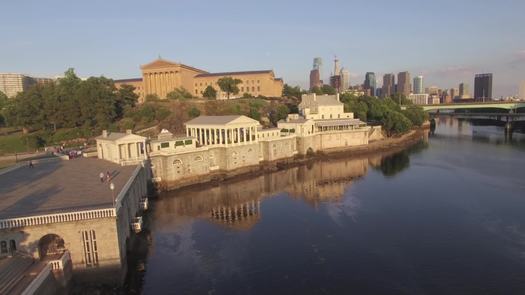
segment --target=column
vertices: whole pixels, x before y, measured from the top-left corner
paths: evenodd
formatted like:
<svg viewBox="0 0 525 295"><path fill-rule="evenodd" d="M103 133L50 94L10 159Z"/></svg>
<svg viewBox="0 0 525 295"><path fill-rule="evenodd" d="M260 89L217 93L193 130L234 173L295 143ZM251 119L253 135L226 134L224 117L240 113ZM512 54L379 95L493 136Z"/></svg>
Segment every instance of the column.
<svg viewBox="0 0 525 295"><path fill-rule="evenodd" d="M247 141L247 129L245 126L243 129L243 135L245 144Z"/></svg>
<svg viewBox="0 0 525 295"><path fill-rule="evenodd" d="M236 137L237 145L241 144L240 143L240 128L235 128L236 132Z"/></svg>
<svg viewBox="0 0 525 295"><path fill-rule="evenodd" d="M204 139L205 145L208 145L208 128L205 128L204 131Z"/></svg>
<svg viewBox="0 0 525 295"><path fill-rule="evenodd" d="M223 128L219 129L219 144L222 145L222 138L223 140L222 135L223 129L221 129Z"/></svg>

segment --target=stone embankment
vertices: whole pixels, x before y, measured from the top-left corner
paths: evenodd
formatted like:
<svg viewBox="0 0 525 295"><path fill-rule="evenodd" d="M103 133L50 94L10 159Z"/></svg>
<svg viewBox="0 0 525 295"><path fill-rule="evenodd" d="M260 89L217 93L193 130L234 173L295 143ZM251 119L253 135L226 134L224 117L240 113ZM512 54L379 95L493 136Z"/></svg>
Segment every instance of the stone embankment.
<svg viewBox="0 0 525 295"><path fill-rule="evenodd" d="M377 153L396 151L403 149L420 141L424 134L428 129L428 123L421 128L412 130L402 135L384 138L380 140L371 141L368 145L348 147L333 149L321 152L308 156L301 156L270 162L264 162L258 165L240 168L232 171L218 171L205 175L198 176L170 182L163 181L157 184L157 188L161 191L168 191L201 184L218 184L224 181L244 179L259 175L265 173L302 165L306 163L333 158L350 157L361 157Z"/></svg>

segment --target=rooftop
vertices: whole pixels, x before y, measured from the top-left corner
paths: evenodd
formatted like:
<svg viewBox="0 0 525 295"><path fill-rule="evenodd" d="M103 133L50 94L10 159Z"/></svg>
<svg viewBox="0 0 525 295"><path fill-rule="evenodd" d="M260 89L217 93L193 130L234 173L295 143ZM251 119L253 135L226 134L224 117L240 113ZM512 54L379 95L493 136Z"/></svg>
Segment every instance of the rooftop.
<svg viewBox="0 0 525 295"><path fill-rule="evenodd" d="M249 75L260 74L271 73L274 71L270 70L260 70L256 71L249 71L229 72L213 73L209 73L199 74L194 77L204 77L223 76L227 76L232 75L230 76L239 75Z"/></svg>
<svg viewBox="0 0 525 295"><path fill-rule="evenodd" d="M111 175L111 181L115 186L115 198L131 176L137 166L123 166L95 158L82 158L66 161L58 161L35 164L33 168L25 166L3 174L0 178L0 219L46 214L103 208L112 207L112 193L107 182L101 183L99 175L102 171L105 175L108 170Z"/></svg>
<svg viewBox="0 0 525 295"><path fill-rule="evenodd" d="M127 78L129 79L124 79L114 80L115 83L119 83L134 82L142 82L143 79L141 78Z"/></svg>
<svg viewBox="0 0 525 295"><path fill-rule="evenodd" d="M243 115L225 115L223 116L200 116L189 121L184 124L189 125L224 125L238 123L257 123L259 122Z"/></svg>

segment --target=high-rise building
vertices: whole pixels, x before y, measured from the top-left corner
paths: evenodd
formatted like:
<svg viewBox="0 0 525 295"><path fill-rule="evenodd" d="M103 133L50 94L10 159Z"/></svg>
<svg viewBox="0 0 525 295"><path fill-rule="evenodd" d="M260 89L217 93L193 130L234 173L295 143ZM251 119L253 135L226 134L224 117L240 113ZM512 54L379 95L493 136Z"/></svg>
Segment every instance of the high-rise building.
<svg viewBox="0 0 525 295"><path fill-rule="evenodd" d="M470 98L469 85L466 83L460 83L459 86L459 98L462 99L466 99Z"/></svg>
<svg viewBox="0 0 525 295"><path fill-rule="evenodd" d="M413 93L416 94L424 94L423 77L424 76L415 76L413 80Z"/></svg>
<svg viewBox="0 0 525 295"><path fill-rule="evenodd" d="M492 73L486 73L484 74L479 74L475 75L474 90L474 99L478 101L488 101L492 99L492 89L493 77Z"/></svg>
<svg viewBox="0 0 525 295"><path fill-rule="evenodd" d="M373 72L367 72L365 76L364 87L370 94L372 96L376 95L375 88L376 90L376 82L375 73Z"/></svg>
<svg viewBox="0 0 525 295"><path fill-rule="evenodd" d="M330 86L336 89L337 92L340 92L341 90L341 76L339 75L335 75L330 77Z"/></svg>
<svg viewBox="0 0 525 295"><path fill-rule="evenodd" d="M410 93L411 88L410 83L410 75L407 71L398 73L398 81L396 91L396 93L402 94L406 96L408 96Z"/></svg>
<svg viewBox="0 0 525 295"><path fill-rule="evenodd" d="M341 86L341 91L346 90L350 88L350 73L347 69L343 68L342 68L340 72Z"/></svg>
<svg viewBox="0 0 525 295"><path fill-rule="evenodd" d="M321 87L322 85L320 77L320 70L314 68L314 69L310 71L310 89L312 89L315 87Z"/></svg>
<svg viewBox="0 0 525 295"><path fill-rule="evenodd" d="M336 56L334 59L334 69L333 74L334 76L339 75L340 71L339 61Z"/></svg>
<svg viewBox="0 0 525 295"><path fill-rule="evenodd" d="M392 73L388 73L390 74L385 74L383 77L383 81L382 92L381 90L382 97L388 97L392 95L394 93L395 89L395 75Z"/></svg>
<svg viewBox="0 0 525 295"><path fill-rule="evenodd" d="M519 99L525 100L525 81L522 81L519 88L519 93L518 95Z"/></svg>
<svg viewBox="0 0 525 295"><path fill-rule="evenodd" d="M15 73L0 73L0 92L3 92L6 96L10 97L14 97L17 93L25 91L34 85L39 84L46 83L54 80L53 79L47 78L37 78Z"/></svg>
<svg viewBox="0 0 525 295"><path fill-rule="evenodd" d="M461 97L460 94L460 90L457 88L452 88L448 91L450 91L450 95L452 100L455 100Z"/></svg>

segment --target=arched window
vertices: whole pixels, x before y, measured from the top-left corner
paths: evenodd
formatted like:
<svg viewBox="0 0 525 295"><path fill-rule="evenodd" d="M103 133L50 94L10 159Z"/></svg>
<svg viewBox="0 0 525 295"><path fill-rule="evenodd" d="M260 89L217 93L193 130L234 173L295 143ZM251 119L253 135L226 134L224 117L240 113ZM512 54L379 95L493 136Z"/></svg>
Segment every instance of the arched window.
<svg viewBox="0 0 525 295"><path fill-rule="evenodd" d="M177 165L182 165L182 161L178 159L176 159L173 161L173 165L179 166Z"/></svg>
<svg viewBox="0 0 525 295"><path fill-rule="evenodd" d="M248 151L248 153L251 153L252 151L251 147Z"/></svg>
<svg viewBox="0 0 525 295"><path fill-rule="evenodd" d="M194 161L201 161L204 159L200 156L196 156L194 159Z"/></svg>

